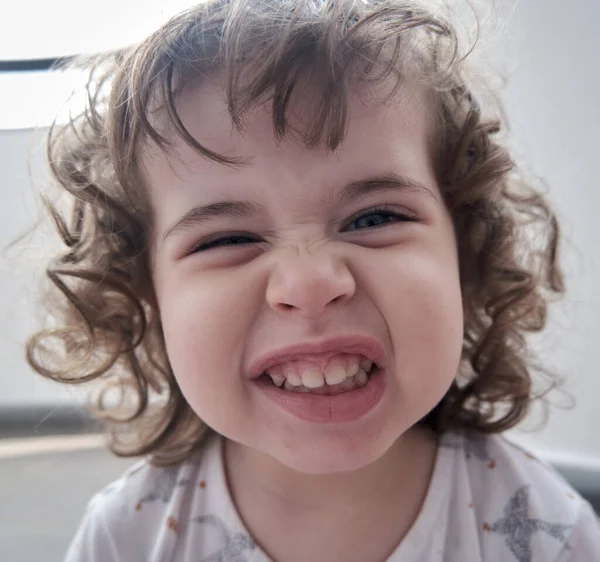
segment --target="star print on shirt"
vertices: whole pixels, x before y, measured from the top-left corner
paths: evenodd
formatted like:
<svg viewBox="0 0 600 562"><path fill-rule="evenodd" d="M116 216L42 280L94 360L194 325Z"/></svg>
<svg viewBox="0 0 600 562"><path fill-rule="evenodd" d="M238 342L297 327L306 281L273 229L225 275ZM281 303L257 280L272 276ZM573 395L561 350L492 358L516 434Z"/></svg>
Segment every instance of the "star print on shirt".
<svg viewBox="0 0 600 562"><path fill-rule="evenodd" d="M203 558L201 562L248 562L245 551L252 550L256 547L256 543L247 534L239 532L231 532L220 518L214 515L207 515L205 516L197 516L190 521L201 524L216 527L221 536L223 546L219 551L206 558Z"/></svg>
<svg viewBox="0 0 600 562"><path fill-rule="evenodd" d="M489 532L496 533L504 536L506 544L518 562L532 562L531 539L534 533L541 532L546 534L564 544L566 548L570 548L565 532L573 526L556 523L552 523L538 519L529 518L528 514L529 494L529 486L525 485L519 488L509 500L503 511L504 516L500 519L491 524L484 524L484 529Z"/></svg>

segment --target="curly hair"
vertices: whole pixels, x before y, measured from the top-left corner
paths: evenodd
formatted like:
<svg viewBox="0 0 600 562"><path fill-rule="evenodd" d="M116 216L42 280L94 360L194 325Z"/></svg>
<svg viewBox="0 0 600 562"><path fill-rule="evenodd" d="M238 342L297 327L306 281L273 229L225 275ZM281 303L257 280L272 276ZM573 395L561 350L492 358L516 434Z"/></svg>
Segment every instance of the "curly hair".
<svg viewBox="0 0 600 562"><path fill-rule="evenodd" d="M556 218L542 194L522 178L509 152L497 137L503 127L500 119L484 115L467 75L466 56L461 56L456 28L446 19L412 2L400 0L220 0L204 3L177 16L140 44L74 62L89 70L87 109L61 127L55 123L48 134L47 159L62 202L44 199L64 246L48 265L49 291L56 323L30 336L26 350L28 363L41 375L63 383L103 382L91 406L110 428L110 450L124 456L150 454L155 463L177 463L203 440L207 428L185 400L170 367L151 281L150 235L152 219L139 176L139 155L144 143L152 142L168 153L173 145L153 123L153 111L163 109L176 132L201 155L229 167L237 161L202 145L187 131L176 110L176 96L186 83L217 73L224 77L227 106L234 125L242 131L246 112L260 103L270 101L276 138L290 134L289 111L300 82L307 79L318 94L312 121L301 131L299 143L334 150L342 143L348 126L348 94L351 82L369 83L418 81L430 91L436 124L438 183L455 226L465 318L461 364L450 390L422 422L439 433L455 426L499 433L521 421L535 396L533 371L537 369L525 335L544 329L548 303L564 291L557 255L559 232Z"/></svg>

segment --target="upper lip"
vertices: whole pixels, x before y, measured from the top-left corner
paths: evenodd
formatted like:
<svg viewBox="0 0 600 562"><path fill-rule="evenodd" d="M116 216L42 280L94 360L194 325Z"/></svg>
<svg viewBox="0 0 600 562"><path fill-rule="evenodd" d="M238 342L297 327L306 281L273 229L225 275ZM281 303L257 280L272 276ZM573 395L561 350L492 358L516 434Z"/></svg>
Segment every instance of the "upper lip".
<svg viewBox="0 0 600 562"><path fill-rule="evenodd" d="M344 335L317 341L299 343L271 350L258 357L249 364L249 378L257 378L273 366L284 362L302 358L302 356L334 352L361 354L381 368L385 353L383 346L378 339L369 336L359 335Z"/></svg>

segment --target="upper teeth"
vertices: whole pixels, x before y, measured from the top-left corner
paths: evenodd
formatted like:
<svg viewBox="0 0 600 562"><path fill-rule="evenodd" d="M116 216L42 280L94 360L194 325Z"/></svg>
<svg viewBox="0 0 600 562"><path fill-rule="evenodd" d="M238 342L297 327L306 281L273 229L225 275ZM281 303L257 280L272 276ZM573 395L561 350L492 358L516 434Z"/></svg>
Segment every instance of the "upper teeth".
<svg viewBox="0 0 600 562"><path fill-rule="evenodd" d="M276 386L281 387L286 383L294 387L318 388L324 386L324 384L335 385L343 383L347 378L356 377L358 382L362 383L366 382L367 372L371 369L373 364L370 360L356 356L349 356L346 361L332 361L322 370L314 366L307 365L303 362L291 362L284 365L279 365L272 368L267 372Z"/></svg>

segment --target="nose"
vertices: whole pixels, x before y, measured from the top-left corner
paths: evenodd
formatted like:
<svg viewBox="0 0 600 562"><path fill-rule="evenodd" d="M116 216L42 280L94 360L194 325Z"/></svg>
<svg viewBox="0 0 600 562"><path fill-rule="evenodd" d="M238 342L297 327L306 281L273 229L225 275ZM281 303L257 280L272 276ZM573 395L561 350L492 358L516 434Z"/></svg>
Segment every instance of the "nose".
<svg viewBox="0 0 600 562"><path fill-rule="evenodd" d="M355 279L343 260L325 253L290 256L286 259L280 260L270 276L266 292L266 299L270 307L278 313L290 313L307 317L315 317L322 314L333 305L345 302L354 295L356 288Z"/></svg>

